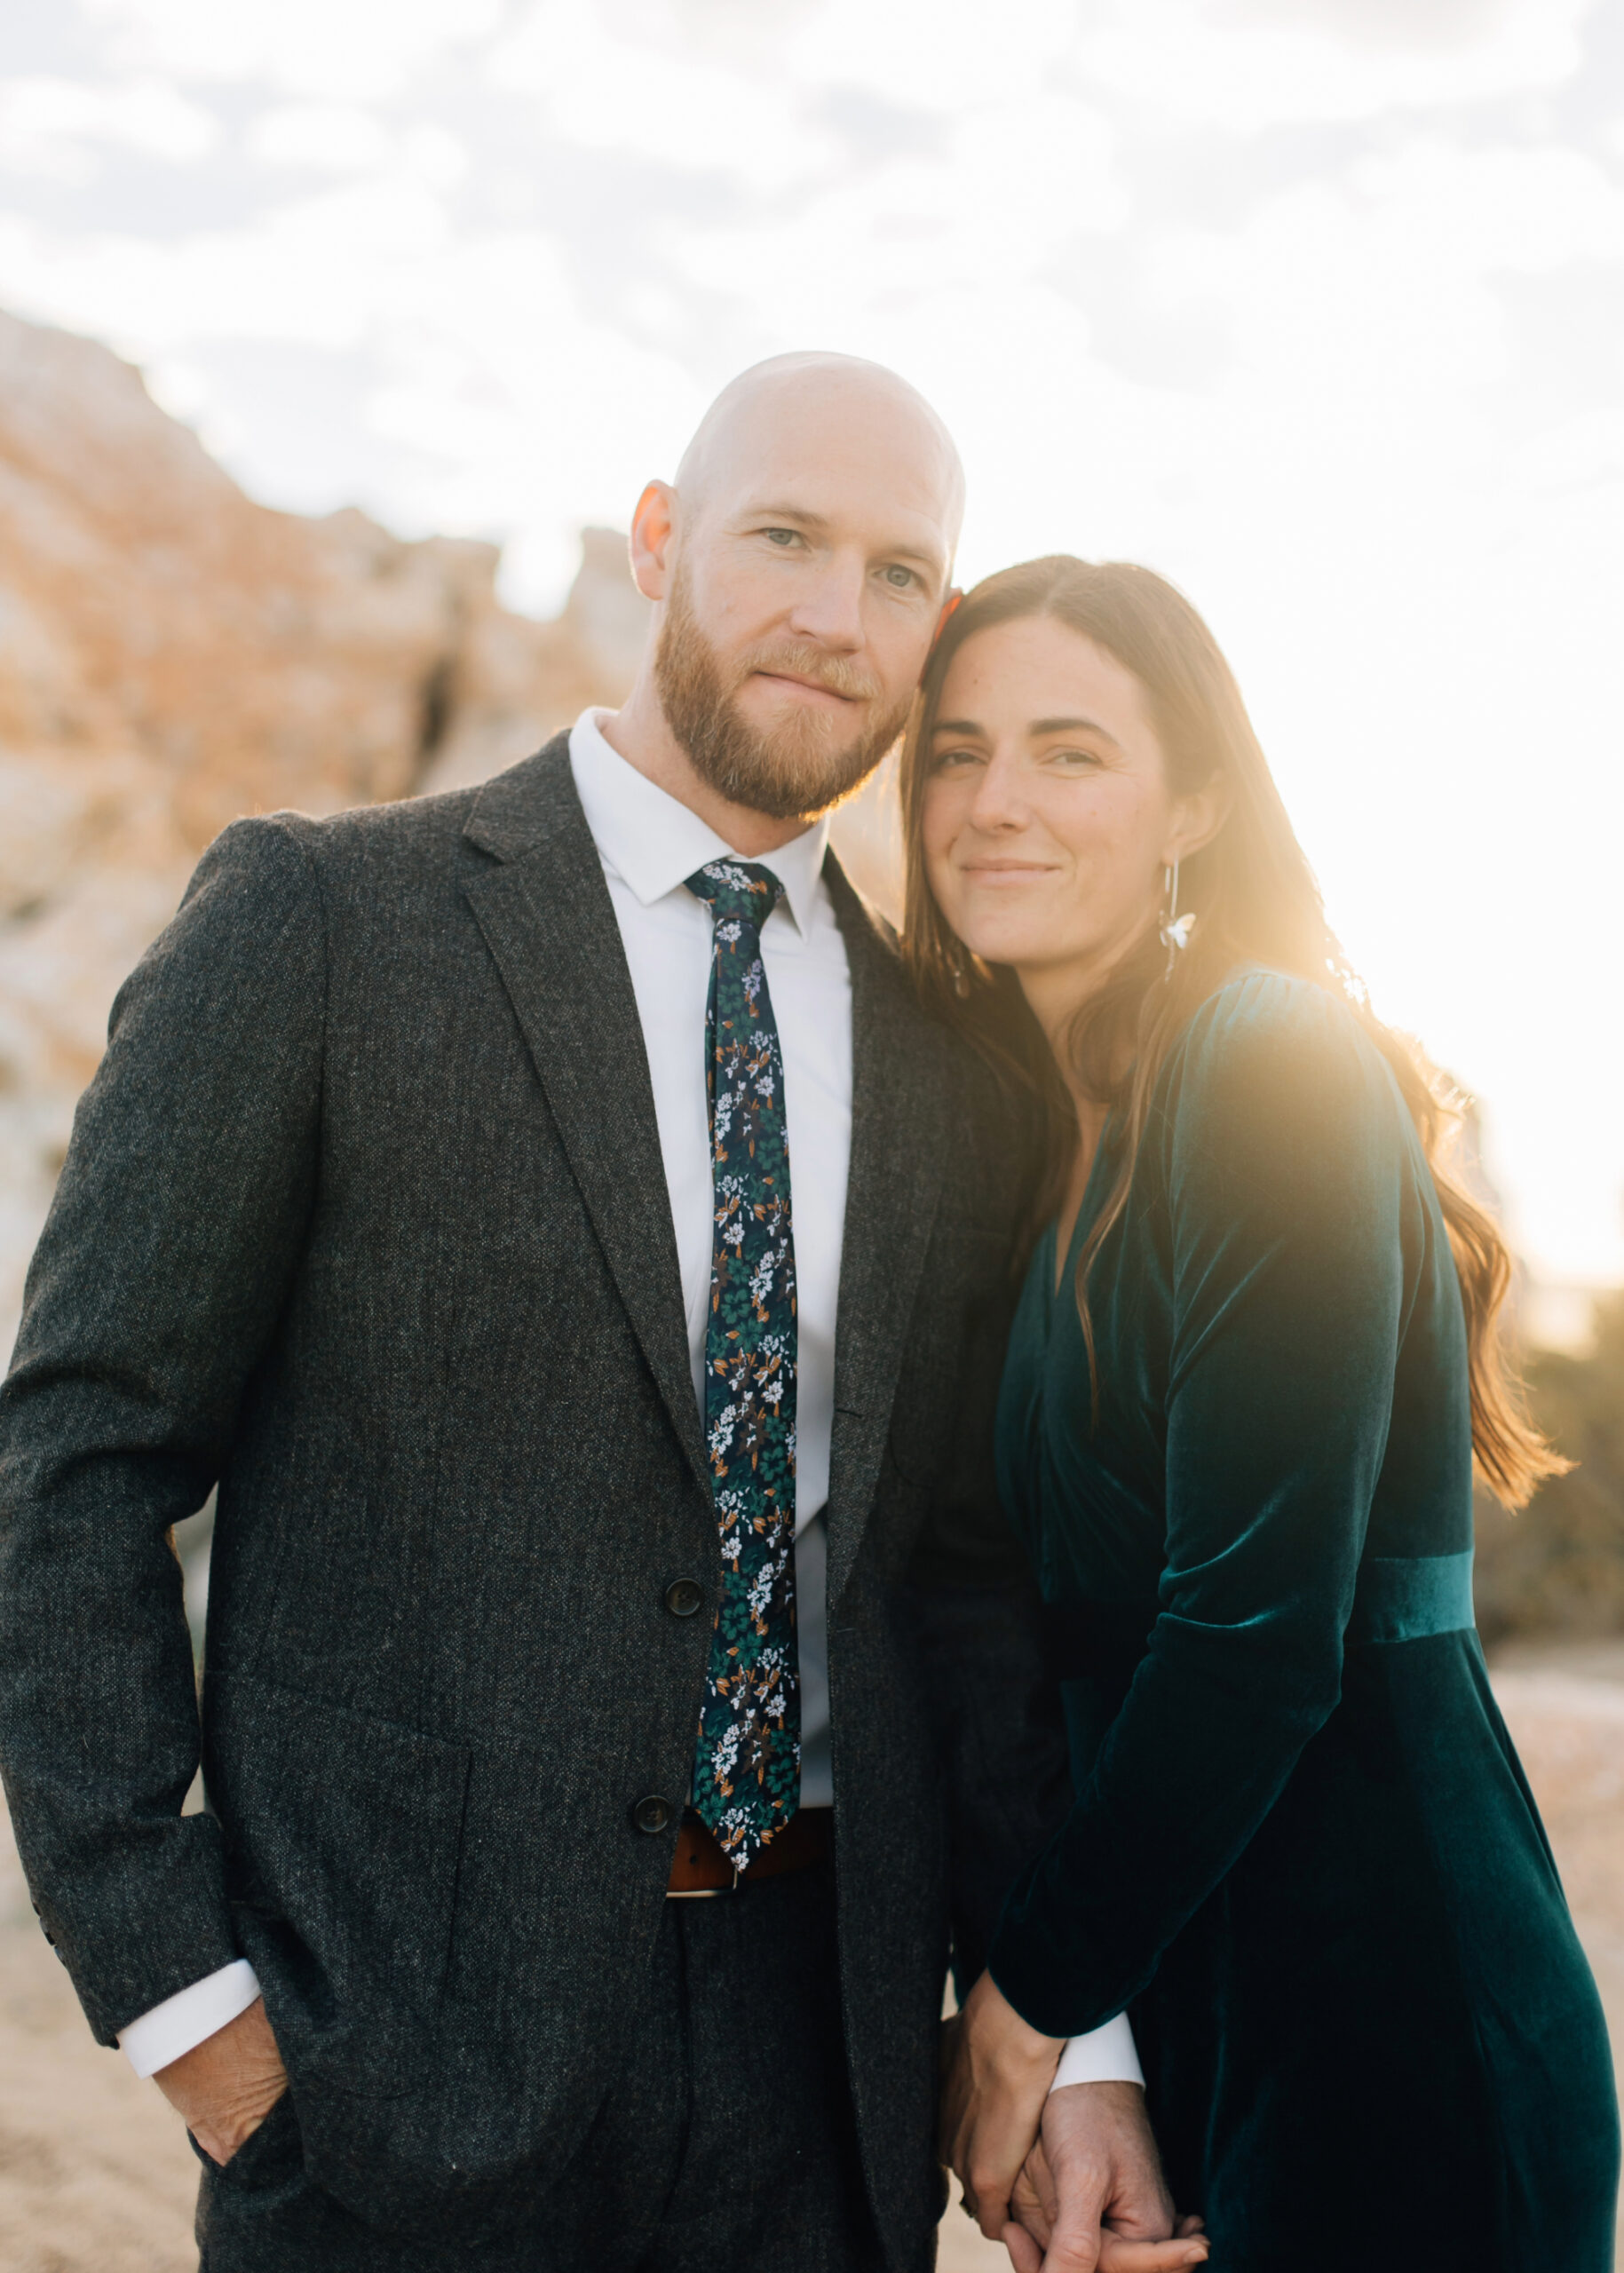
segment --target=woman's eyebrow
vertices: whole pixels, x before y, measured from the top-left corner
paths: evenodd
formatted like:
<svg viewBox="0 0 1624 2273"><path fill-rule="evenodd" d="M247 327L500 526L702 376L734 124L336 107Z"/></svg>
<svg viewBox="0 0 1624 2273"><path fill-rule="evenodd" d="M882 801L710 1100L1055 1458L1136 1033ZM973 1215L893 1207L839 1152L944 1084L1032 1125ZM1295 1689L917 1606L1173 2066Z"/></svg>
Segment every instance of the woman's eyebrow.
<svg viewBox="0 0 1624 2273"><path fill-rule="evenodd" d="M986 729L978 722L967 719L937 719L933 728L933 734L985 736Z"/></svg>
<svg viewBox="0 0 1624 2273"><path fill-rule="evenodd" d="M1121 745L1116 737L1097 721L1086 717L1066 717L1042 718L1032 721L1028 729L1029 734L1037 737L1061 733L1088 732L1097 735L1120 749Z"/></svg>

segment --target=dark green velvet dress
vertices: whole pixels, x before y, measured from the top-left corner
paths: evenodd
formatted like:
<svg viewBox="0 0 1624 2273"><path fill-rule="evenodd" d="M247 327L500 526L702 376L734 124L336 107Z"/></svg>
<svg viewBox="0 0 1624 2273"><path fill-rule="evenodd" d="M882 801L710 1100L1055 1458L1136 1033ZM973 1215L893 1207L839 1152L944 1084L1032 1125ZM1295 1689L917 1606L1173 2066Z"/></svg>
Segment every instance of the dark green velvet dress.
<svg viewBox="0 0 1624 2273"><path fill-rule="evenodd" d="M1091 1428L1089 1366L1067 1267L1058 1295L1053 1230L1035 1255L1009 1350L998 1426L1002 1490L1036 1565L1068 1717L1076 1802L1051 1846L1010 1896L989 1960L995 1981L1031 2024L1060 2037L1130 2009L1176 2200L1207 2217L1216 2272L1450 2273L1602 2273L1612 2265L1619 2130L1606 2029L1531 1795L1490 1691L1471 1614L1471 1471L1465 1330L1458 1284L1431 1176L1390 1071L1345 1005L1311 984L1252 970L1236 976L1195 1013L1164 1066L1126 1207L1090 1276L1101 1404ZM1072 1257L1115 1176L1108 1139L1083 1203Z"/></svg>

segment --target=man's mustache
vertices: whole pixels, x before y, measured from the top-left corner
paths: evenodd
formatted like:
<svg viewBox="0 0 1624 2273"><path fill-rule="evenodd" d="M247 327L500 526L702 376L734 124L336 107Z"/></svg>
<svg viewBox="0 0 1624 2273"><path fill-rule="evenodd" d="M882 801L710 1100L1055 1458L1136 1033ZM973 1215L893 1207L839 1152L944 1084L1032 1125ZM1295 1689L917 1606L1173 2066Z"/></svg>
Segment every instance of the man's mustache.
<svg viewBox="0 0 1624 2273"><path fill-rule="evenodd" d="M871 702L879 699L883 690L876 679L856 664L810 645L776 644L761 646L741 660L736 685L755 673L796 677L851 701Z"/></svg>

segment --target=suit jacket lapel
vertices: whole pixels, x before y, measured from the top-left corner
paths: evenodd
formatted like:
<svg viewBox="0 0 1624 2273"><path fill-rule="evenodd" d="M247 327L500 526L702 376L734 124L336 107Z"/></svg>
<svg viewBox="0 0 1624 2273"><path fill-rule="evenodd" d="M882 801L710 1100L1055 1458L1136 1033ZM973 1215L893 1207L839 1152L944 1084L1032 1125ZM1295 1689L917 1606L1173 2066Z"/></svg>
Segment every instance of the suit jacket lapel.
<svg viewBox="0 0 1624 2273"><path fill-rule="evenodd" d="M906 1335L939 1194L946 1140L939 1045L909 996L896 958L831 855L824 870L847 947L852 986L853 1062L852 1136L836 1327L835 1406L828 1515L829 1601L832 1606L849 1577L871 1509L886 1444Z"/></svg>
<svg viewBox="0 0 1624 2273"><path fill-rule="evenodd" d="M679 1267L645 1045L631 981L599 859L574 790L566 736L559 736L537 756L485 785L463 835L501 863L469 882L468 896L512 1004L613 1277L674 1427L709 1501L711 1485L691 1373Z"/></svg>

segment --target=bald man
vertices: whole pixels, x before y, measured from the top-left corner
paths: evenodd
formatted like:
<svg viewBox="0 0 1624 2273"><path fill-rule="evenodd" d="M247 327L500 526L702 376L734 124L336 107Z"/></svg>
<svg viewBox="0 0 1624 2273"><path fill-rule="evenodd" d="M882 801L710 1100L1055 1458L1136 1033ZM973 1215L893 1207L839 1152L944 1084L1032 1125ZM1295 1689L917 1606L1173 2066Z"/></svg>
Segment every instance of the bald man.
<svg viewBox="0 0 1624 2273"><path fill-rule="evenodd" d="M35 1263L0 1419L0 1751L33 1897L99 2038L156 2079L186 2120L203 2169L197 2227L206 2273L345 2273L345 2269L821 2273L929 2266L942 2192L932 2146L935 2041L948 1936L972 1976L999 1889L1042 1837L1059 1770L1013 1560L994 1509L986 1442L1007 1300L1014 1137L976 1068L915 1010L891 951L828 850L826 816L897 738L945 598L963 500L959 459L935 414L896 376L850 359L797 355L744 375L708 414L677 474L641 495L630 549L654 632L632 693L480 789L317 820L292 813L235 823L207 853L177 916L121 993ZM201 1717L170 1528L214 1491L218 1506ZM208 1810L182 1812L201 1755Z"/></svg>

